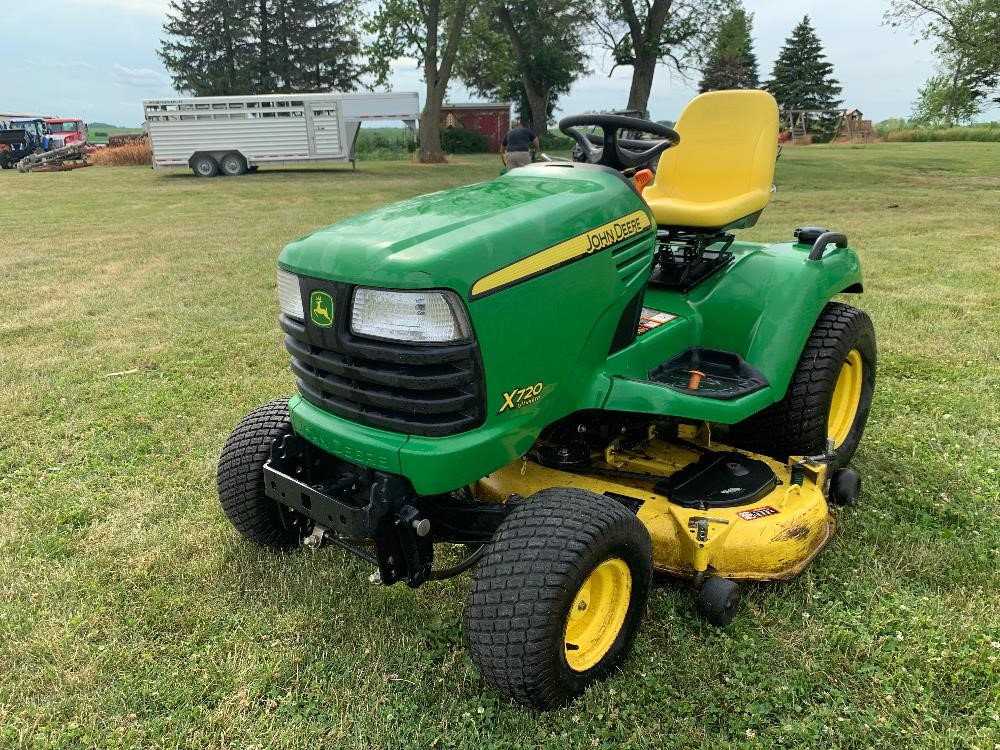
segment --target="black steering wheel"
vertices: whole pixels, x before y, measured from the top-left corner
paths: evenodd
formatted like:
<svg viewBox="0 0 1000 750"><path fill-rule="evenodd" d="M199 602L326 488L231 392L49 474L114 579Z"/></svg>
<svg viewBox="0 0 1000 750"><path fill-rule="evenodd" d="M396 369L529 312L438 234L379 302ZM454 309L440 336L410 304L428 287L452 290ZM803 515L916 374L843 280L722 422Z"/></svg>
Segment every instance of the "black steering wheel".
<svg viewBox="0 0 1000 750"><path fill-rule="evenodd" d="M680 135L672 128L650 121L621 115L599 114L585 114L562 118L559 124L560 131L575 139L582 149L588 163L604 165L620 171L643 165L658 156L664 151L680 142ZM624 129L634 130L657 136L660 140L655 141L619 139L619 132ZM579 130L580 126L599 126L603 132L603 143L599 147L584 133Z"/></svg>

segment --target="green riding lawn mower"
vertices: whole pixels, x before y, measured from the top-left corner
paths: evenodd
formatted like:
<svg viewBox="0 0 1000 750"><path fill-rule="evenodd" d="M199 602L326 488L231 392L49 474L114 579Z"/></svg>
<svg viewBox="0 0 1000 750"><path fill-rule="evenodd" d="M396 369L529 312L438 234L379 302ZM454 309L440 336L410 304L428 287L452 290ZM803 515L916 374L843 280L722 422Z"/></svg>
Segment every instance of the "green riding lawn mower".
<svg viewBox="0 0 1000 750"><path fill-rule="evenodd" d="M492 181L418 197L356 216L291 242L277 260L281 321L299 394L253 410L234 430L218 462L218 488L224 512L244 538L273 548L335 544L375 565L373 581L417 587L476 567L464 616L468 651L490 684L517 701L544 709L565 704L622 662L643 616L654 570L692 580L698 611L714 625L727 625L739 605L739 581L781 580L799 574L828 542L837 524L829 506L856 504L861 478L848 464L861 438L874 393L876 338L867 314L831 298L863 291L859 262L843 234L804 226L788 242L766 245L735 241L731 231L753 225L770 197L777 146L778 112L774 99L759 90L702 94L687 105L674 130L651 122L613 115L582 115L559 123L587 155L587 163L553 162L516 169ZM435 547L443 543L468 552L461 563L435 566ZM653 140L620 143L622 129L646 131ZM603 130L601 145L580 131L587 125ZM655 178L639 169L658 157Z"/></svg>

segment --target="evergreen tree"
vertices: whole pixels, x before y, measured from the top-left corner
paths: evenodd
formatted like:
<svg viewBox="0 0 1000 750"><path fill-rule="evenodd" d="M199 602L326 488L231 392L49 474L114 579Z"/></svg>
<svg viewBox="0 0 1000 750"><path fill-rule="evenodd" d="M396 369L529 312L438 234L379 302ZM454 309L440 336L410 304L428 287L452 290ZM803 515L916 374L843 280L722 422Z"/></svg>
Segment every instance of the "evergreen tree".
<svg viewBox="0 0 1000 750"><path fill-rule="evenodd" d="M167 37L162 42L158 54L170 72L175 89L202 95L220 95L251 89L251 53L247 46L249 21L243 4L234 0L171 0L166 23L163 28Z"/></svg>
<svg viewBox="0 0 1000 750"><path fill-rule="evenodd" d="M280 91L322 91L327 90L346 91L356 89L364 68L360 63L361 43L357 33L345 31L360 28L361 23L356 4L339 0L277 0L276 4L281 12L276 16L275 39L276 56L282 57L282 64L274 65L274 69L282 71Z"/></svg>
<svg viewBox="0 0 1000 750"><path fill-rule="evenodd" d="M200 96L356 89L364 70L360 62L359 18L354 4L343 0L171 0L159 55L170 72L175 89Z"/></svg>
<svg viewBox="0 0 1000 750"><path fill-rule="evenodd" d="M752 48L752 28L753 14L749 14L742 6L738 6L721 18L715 33L715 40L706 60L699 88L700 93L716 90L737 89L754 89L760 86L757 59Z"/></svg>
<svg viewBox="0 0 1000 750"><path fill-rule="evenodd" d="M819 39L807 15L794 29L782 48L775 63L770 80L765 83L765 87L776 99L781 110L801 109L808 110L835 109L840 107L841 101L838 97L841 91L840 83L832 77L833 67L826 59ZM806 116L806 126L817 140L828 140L838 119L835 113L824 115Z"/></svg>

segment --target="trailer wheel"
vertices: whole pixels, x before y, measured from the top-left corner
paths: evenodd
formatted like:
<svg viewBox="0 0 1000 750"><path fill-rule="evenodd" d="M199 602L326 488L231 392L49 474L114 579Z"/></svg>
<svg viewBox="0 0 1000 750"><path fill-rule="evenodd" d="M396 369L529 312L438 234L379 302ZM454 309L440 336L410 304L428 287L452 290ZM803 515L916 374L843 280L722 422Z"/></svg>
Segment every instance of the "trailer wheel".
<svg viewBox="0 0 1000 750"><path fill-rule="evenodd" d="M263 467L269 458L272 443L292 433L287 399L278 399L263 405L247 414L232 432L223 449L217 466L217 488L221 506L227 518L243 537L262 546L276 548L294 548L307 530L297 523L303 517L283 514L279 506L265 494Z"/></svg>
<svg viewBox="0 0 1000 750"><path fill-rule="evenodd" d="M545 710L564 705L620 664L630 647L646 607L652 572L652 549L649 534L637 517L617 502L581 489L555 488L540 491L514 508L500 526L475 575L465 612L465 631L471 657L491 686L521 703Z"/></svg>
<svg viewBox="0 0 1000 750"><path fill-rule="evenodd" d="M190 165L194 174L199 177L213 177L219 174L219 165L210 155L204 154L200 154L192 158Z"/></svg>
<svg viewBox="0 0 1000 750"><path fill-rule="evenodd" d="M228 176L239 176L244 174L249 170L245 159L239 152L233 151L223 155L219 162L219 168L222 174Z"/></svg>

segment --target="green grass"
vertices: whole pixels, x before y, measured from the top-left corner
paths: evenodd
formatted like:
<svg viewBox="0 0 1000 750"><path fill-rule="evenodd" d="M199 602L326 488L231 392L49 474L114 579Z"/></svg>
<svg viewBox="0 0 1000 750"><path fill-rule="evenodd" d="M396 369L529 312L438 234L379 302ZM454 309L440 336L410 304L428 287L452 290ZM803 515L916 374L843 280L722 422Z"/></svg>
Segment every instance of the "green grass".
<svg viewBox="0 0 1000 750"><path fill-rule="evenodd" d="M998 593L1000 388L1000 279L996 231L1000 202L1000 150L987 143L785 149L771 206L746 238L784 240L798 224L819 224L847 232L865 267L866 295L856 299L875 319L881 356L875 406L855 463L865 478L863 505L840 514L838 535L810 569L792 583L746 586L744 611L729 629L719 632L697 620L686 584L661 578L625 669L566 709L541 715L512 705L486 687L463 649L459 624L467 580L383 589L367 584L368 567L335 549L273 556L240 541L220 513L214 491L214 464L227 433L247 410L294 388L276 323L275 257L283 243L303 232L384 202L493 176L500 166L496 157L465 157L441 168L382 162L358 169L276 170L210 181L142 168L95 168L55 174L0 173L0 310L0 582L0 748L680 748L996 748L1000 738L1000 597Z"/></svg>

